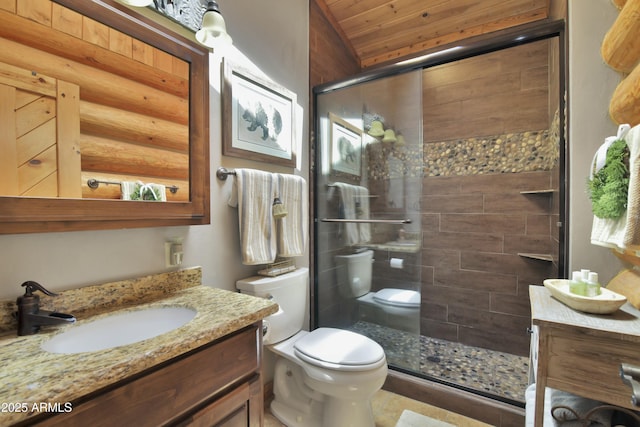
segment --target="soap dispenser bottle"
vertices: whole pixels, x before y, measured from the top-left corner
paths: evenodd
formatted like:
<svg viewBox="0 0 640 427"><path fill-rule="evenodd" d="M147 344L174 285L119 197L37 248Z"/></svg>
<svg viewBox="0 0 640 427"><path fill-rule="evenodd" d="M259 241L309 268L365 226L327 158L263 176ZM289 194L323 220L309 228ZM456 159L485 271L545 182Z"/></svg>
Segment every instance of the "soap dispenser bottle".
<svg viewBox="0 0 640 427"><path fill-rule="evenodd" d="M569 291L574 294L584 296L586 295L586 283L582 281L582 276L581 271L574 271L572 274L572 278L569 285Z"/></svg>
<svg viewBox="0 0 640 427"><path fill-rule="evenodd" d="M598 277L598 273L594 272L590 272L588 278L586 285L586 296L593 297L597 296L601 293L599 281Z"/></svg>

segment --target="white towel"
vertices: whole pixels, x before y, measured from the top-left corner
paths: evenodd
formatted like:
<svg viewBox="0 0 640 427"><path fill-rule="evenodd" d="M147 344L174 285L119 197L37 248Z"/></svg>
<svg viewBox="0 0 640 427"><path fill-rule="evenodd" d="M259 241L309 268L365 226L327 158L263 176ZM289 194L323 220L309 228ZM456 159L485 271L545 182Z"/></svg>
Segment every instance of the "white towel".
<svg viewBox="0 0 640 427"><path fill-rule="evenodd" d="M366 187L358 186L357 185L356 214L359 219L370 219L369 191ZM371 228L369 223L358 223L359 235L359 243L365 243L371 241L371 233L370 228Z"/></svg>
<svg viewBox="0 0 640 427"><path fill-rule="evenodd" d="M627 207L625 232L623 244L625 248L640 246L640 124L631 129L627 135L626 140L629 147L630 153L629 161L630 177Z"/></svg>
<svg viewBox="0 0 640 427"><path fill-rule="evenodd" d="M140 181L121 181L121 194L122 200L133 200L156 201L166 202L166 188L163 184L148 183L144 183ZM144 193L148 194L145 198L141 198Z"/></svg>
<svg viewBox="0 0 640 427"><path fill-rule="evenodd" d="M338 182L334 184L339 190L340 194L340 217L344 219L357 219L356 212L356 204L357 190L356 186L350 184ZM342 234L345 244L351 246L360 242L360 231L357 223L345 222L343 227L340 228L339 234Z"/></svg>
<svg viewBox="0 0 640 427"><path fill-rule="evenodd" d="M637 225L640 215L640 126L635 126L626 135L625 139L630 151L629 162L630 178L628 194L627 210L619 219L605 219L594 216L593 220L591 238L591 243L595 245L621 249L626 249L630 247L640 245L640 230Z"/></svg>
<svg viewBox="0 0 640 427"><path fill-rule="evenodd" d="M275 174L277 182L277 187L276 196L279 197L287 211L287 215L283 218L276 221L278 230L277 249L278 255L282 257L293 257L303 255L308 237L308 202L306 181L302 177L290 174Z"/></svg>
<svg viewBox="0 0 640 427"><path fill-rule="evenodd" d="M236 177L229 201L229 205L238 206L240 243L241 247L242 263L248 265L268 264L274 261L276 256L276 234L275 221L272 214L272 205L275 194L275 181L273 173L249 169L236 169Z"/></svg>

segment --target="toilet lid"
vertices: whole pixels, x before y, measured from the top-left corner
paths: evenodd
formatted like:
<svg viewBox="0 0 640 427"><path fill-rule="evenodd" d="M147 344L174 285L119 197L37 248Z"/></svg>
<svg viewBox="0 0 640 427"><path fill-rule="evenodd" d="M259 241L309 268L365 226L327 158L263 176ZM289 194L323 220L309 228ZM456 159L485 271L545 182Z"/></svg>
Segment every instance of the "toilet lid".
<svg viewBox="0 0 640 427"><path fill-rule="evenodd" d="M354 370L371 369L386 363L384 351L379 344L365 336L349 331L332 328L318 328L296 341L294 347L296 354L303 360L312 364L332 369L345 370Z"/></svg>
<svg viewBox="0 0 640 427"><path fill-rule="evenodd" d="M373 296L373 299L381 303L396 306L418 308L420 305L420 293L416 291L390 288L386 288L376 292Z"/></svg>

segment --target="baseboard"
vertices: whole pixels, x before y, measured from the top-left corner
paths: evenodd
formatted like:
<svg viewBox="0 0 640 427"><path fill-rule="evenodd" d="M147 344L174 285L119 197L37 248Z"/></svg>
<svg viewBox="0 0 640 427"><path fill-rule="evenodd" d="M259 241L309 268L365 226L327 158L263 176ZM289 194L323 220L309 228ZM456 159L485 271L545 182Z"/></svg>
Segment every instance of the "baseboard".
<svg viewBox="0 0 640 427"><path fill-rule="evenodd" d="M400 372L390 370L384 385L383 389L400 395L478 420L497 427L520 427L525 425L525 410L516 406L501 402L469 392L420 378Z"/></svg>

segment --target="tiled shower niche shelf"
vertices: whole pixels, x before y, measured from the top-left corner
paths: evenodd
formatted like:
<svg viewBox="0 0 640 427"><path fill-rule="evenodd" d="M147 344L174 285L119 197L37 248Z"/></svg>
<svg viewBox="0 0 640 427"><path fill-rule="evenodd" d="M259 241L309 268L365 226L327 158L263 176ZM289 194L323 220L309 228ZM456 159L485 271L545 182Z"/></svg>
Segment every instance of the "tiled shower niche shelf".
<svg viewBox="0 0 640 427"><path fill-rule="evenodd" d="M518 256L526 258L544 261L549 262L553 262L553 258L552 255L548 254L528 253L518 253Z"/></svg>
<svg viewBox="0 0 640 427"><path fill-rule="evenodd" d="M520 194L550 194L555 192L557 190L551 189L544 189L540 190L534 190L520 191Z"/></svg>
<svg viewBox="0 0 640 427"><path fill-rule="evenodd" d="M529 253L518 253L518 256L526 258L548 262L553 262L553 257L551 254ZM542 189L540 190L532 190L520 191L520 194L552 194L558 190L551 189Z"/></svg>

